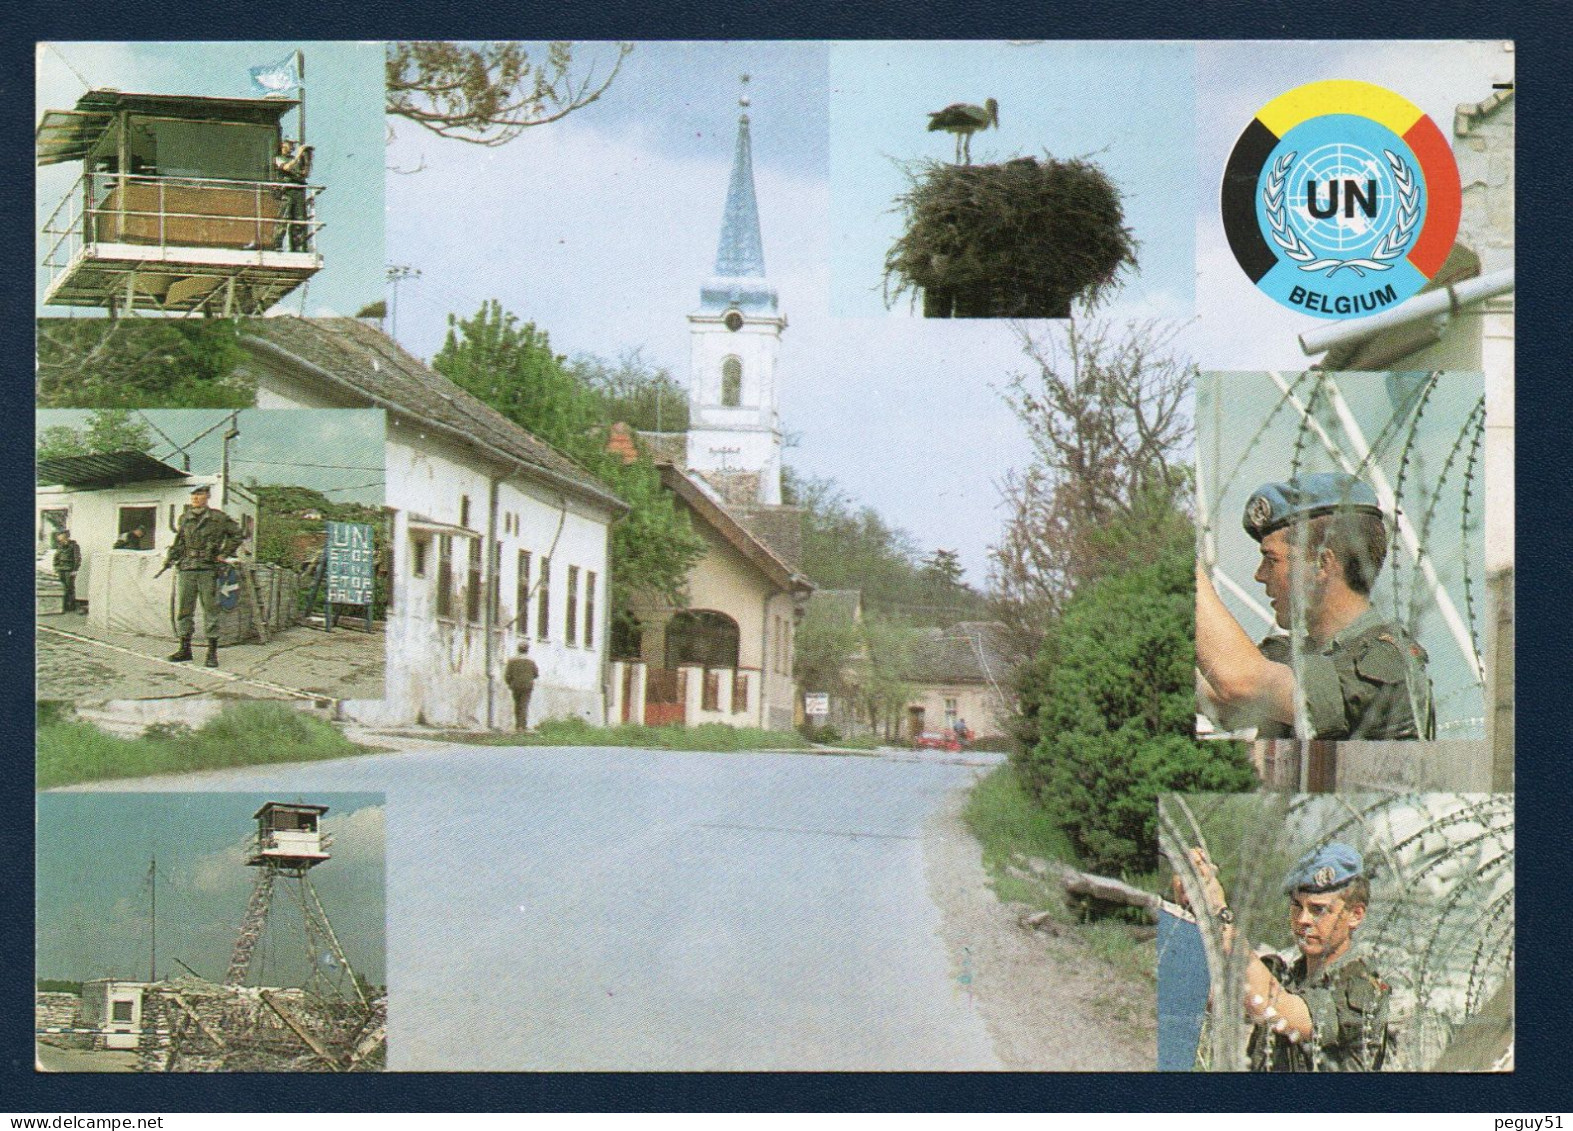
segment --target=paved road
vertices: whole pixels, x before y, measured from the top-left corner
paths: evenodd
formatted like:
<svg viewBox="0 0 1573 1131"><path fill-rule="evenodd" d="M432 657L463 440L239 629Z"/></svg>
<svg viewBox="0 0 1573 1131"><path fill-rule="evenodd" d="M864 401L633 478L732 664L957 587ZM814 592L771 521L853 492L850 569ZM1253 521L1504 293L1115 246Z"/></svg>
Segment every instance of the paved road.
<svg viewBox="0 0 1573 1131"><path fill-rule="evenodd" d="M924 871L922 833L951 791L968 784L976 770L949 761L777 754L702 754L609 749L447 748L307 765L117 783L114 788L278 790L292 797L335 790L384 790L388 799L390 1069L983 1069L1000 1067L982 1021L946 955Z"/></svg>

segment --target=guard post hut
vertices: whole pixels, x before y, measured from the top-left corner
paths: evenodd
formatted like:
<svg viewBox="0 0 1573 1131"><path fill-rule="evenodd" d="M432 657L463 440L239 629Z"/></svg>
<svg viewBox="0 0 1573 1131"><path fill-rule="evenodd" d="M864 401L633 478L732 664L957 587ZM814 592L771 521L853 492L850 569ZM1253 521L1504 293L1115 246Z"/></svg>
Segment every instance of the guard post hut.
<svg viewBox="0 0 1573 1131"><path fill-rule="evenodd" d="M147 983L112 979L99 979L84 983L81 996L81 1017L83 1028L93 1032L95 1042L103 1048L113 1050L134 1050L141 1046L144 1000Z"/></svg>
<svg viewBox="0 0 1573 1131"><path fill-rule="evenodd" d="M49 274L44 304L106 308L113 314L152 311L230 316L262 314L322 268L316 244L316 199L323 188L307 183L311 154L300 138L286 139L283 118L301 102L287 98L240 98L124 93L109 88L85 93L71 110L46 110L35 132L37 165L81 162L82 173L47 219L42 232L43 263Z"/></svg>
<svg viewBox="0 0 1573 1131"><path fill-rule="evenodd" d="M331 838L320 830L321 816L329 810L327 805L269 801L254 814L257 825L256 838L248 850L247 866L272 868L287 872L302 872L331 858L330 852Z"/></svg>

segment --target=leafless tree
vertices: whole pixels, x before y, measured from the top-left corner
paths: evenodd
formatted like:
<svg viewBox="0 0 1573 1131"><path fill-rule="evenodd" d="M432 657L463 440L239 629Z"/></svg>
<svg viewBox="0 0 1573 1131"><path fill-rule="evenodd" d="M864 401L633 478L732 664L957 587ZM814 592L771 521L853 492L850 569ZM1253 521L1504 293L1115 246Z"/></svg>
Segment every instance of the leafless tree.
<svg viewBox="0 0 1573 1131"><path fill-rule="evenodd" d="M575 73L575 53L580 45L562 41L548 43L544 62L533 62L523 43L508 41L471 45L448 41L390 42L386 60L387 114L411 120L439 135L489 147L507 144L528 128L556 121L596 101L611 86L633 44L616 43L609 71L601 73L594 58Z"/></svg>
<svg viewBox="0 0 1573 1131"><path fill-rule="evenodd" d="M1026 428L1034 451L1031 464L1010 474L1000 486L1010 513L1002 540L992 551L992 580L1002 618L1013 628L1017 647L1030 654L1045 627L1077 585L1142 554L1142 544L1174 529L1176 517L1184 514L1190 482L1183 458L1191 439L1191 423L1185 408L1197 367L1172 355L1177 326L1155 322L1128 325L1121 334L1104 322L1084 327L1071 320L1063 332L1034 336L1026 327L1016 327L1029 368L1013 375L1001 393Z"/></svg>

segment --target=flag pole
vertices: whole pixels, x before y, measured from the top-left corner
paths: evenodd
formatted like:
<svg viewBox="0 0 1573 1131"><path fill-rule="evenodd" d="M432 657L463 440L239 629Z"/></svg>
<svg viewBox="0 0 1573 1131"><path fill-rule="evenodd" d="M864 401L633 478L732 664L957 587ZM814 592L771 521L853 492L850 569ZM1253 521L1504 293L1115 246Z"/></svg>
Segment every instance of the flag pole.
<svg viewBox="0 0 1573 1131"><path fill-rule="evenodd" d="M297 48L296 55L297 81L299 90L298 123L299 144L304 145L306 138L306 95L304 51Z"/></svg>

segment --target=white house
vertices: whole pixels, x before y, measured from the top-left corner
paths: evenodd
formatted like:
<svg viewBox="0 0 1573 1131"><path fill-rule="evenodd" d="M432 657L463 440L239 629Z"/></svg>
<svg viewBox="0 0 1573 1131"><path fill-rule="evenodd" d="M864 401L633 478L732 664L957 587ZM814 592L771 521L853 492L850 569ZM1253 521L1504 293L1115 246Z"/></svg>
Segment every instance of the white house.
<svg viewBox="0 0 1573 1131"><path fill-rule="evenodd" d="M258 408L371 407L386 411L386 504L393 512L392 600L387 616L386 692L382 701L347 701L344 714L369 724L504 728L514 725L512 699L501 679L503 665L525 639L541 671L530 710L536 719L578 717L599 725L606 714L609 528L627 506L585 470L426 366L374 326L353 319L280 317L249 322L243 341L249 355L244 368L256 379Z"/></svg>

